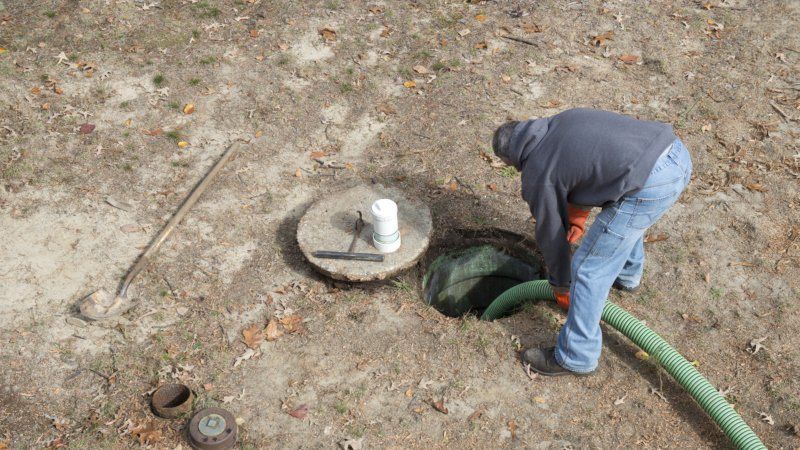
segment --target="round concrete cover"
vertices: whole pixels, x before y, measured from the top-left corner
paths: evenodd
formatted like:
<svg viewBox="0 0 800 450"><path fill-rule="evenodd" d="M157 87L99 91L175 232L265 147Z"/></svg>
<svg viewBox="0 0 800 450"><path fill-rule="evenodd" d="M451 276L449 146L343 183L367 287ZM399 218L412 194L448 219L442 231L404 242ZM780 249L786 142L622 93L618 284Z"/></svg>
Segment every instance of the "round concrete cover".
<svg viewBox="0 0 800 450"><path fill-rule="evenodd" d="M298 225L297 238L301 251L313 266L322 273L335 279L347 281L366 281L386 279L414 265L428 248L432 227L430 208L418 199L411 198L398 189L375 184L367 186L360 186L325 197L313 204L305 214ZM353 251L359 253L379 253L372 244L373 225L370 209L373 202L382 198L394 199L398 206L398 218L402 244L399 250L390 254L385 254L384 262L355 261L315 258L313 252L322 250L346 252L352 241L359 210L362 212L364 223Z"/></svg>

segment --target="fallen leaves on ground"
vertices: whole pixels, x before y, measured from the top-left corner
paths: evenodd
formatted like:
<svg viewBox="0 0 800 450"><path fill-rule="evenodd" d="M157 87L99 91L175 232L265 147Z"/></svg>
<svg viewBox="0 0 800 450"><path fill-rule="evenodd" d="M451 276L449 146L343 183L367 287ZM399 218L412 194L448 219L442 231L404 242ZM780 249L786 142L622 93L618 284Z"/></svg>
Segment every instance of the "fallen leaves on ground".
<svg viewBox="0 0 800 450"><path fill-rule="evenodd" d="M438 411L444 414L448 414L448 412L449 412L447 408L444 404L444 398L440 401L435 401L431 399L430 402L431 406Z"/></svg>
<svg viewBox="0 0 800 450"><path fill-rule="evenodd" d="M487 18L488 17L484 14L480 13L481 14L478 14L474 17L477 21L482 22L484 22Z"/></svg>
<svg viewBox="0 0 800 450"><path fill-rule="evenodd" d="M510 431L512 440L516 440L516 431L518 427L516 422L514 419L510 419L507 424Z"/></svg>
<svg viewBox="0 0 800 450"><path fill-rule="evenodd" d="M306 404L302 404L297 407L291 411L290 410L287 414L295 418L300 419L304 419L308 416L309 410L307 405Z"/></svg>
<svg viewBox="0 0 800 450"><path fill-rule="evenodd" d="M760 192L766 192L767 190L762 184L756 183L750 183L745 186L748 190Z"/></svg>
<svg viewBox="0 0 800 450"><path fill-rule="evenodd" d="M325 157L329 155L327 152L321 151L315 151L310 154L310 158L313 159L317 159Z"/></svg>
<svg viewBox="0 0 800 450"><path fill-rule="evenodd" d="M142 129L142 133L149 136L158 136L162 134L163 134L163 130L160 128L150 130Z"/></svg>
<svg viewBox="0 0 800 450"><path fill-rule="evenodd" d="M486 185L487 189L493 191L497 191L497 185L493 183Z"/></svg>
<svg viewBox="0 0 800 450"><path fill-rule="evenodd" d="M774 425L774 420L771 415L768 414L764 412L759 412L760 419L764 422L770 425Z"/></svg>
<svg viewBox="0 0 800 450"><path fill-rule="evenodd" d="M592 45L596 47L605 46L607 40L614 40L614 31L605 31L607 32L592 37L591 40Z"/></svg>
<svg viewBox="0 0 800 450"><path fill-rule="evenodd" d="M298 331L302 328L301 323L302 325L302 318L298 315L289 315L291 316L286 316L280 319L279 322L284 328L287 333L293 333Z"/></svg>
<svg viewBox="0 0 800 450"><path fill-rule="evenodd" d="M330 28L326 27L318 30L319 33L323 38L326 42L332 42L336 41L337 35L336 31Z"/></svg>
<svg viewBox="0 0 800 450"><path fill-rule="evenodd" d="M1 54L7 51L5 48L1 47L0 48L0 54Z"/></svg>
<svg viewBox="0 0 800 450"><path fill-rule="evenodd" d="M390 105L384 103L380 103L376 108L377 111L383 113L387 115L396 114L396 110Z"/></svg>
<svg viewBox="0 0 800 450"><path fill-rule="evenodd" d="M256 351L253 349L249 348L248 347L243 354L236 358L233 367L235 367L239 366L242 362L250 359L254 356L256 355Z"/></svg>
<svg viewBox="0 0 800 450"><path fill-rule="evenodd" d="M481 406L475 410L468 416L467 421L472 422L478 419L483 415L485 411L485 407Z"/></svg>
<svg viewBox="0 0 800 450"><path fill-rule="evenodd" d="M413 71L419 74L423 74L424 75L429 73L429 71L425 66L419 65L417 65L413 67Z"/></svg>
<svg viewBox="0 0 800 450"><path fill-rule="evenodd" d="M148 444L152 444L157 442L162 439L162 434L161 430L156 428L154 422L149 422L149 423L138 426L130 431L133 436L137 437L141 445Z"/></svg>
<svg viewBox="0 0 800 450"><path fill-rule="evenodd" d="M254 324L242 331L244 343L249 347L255 349L263 342L264 338L264 334L262 329L258 324Z"/></svg>
<svg viewBox="0 0 800 450"><path fill-rule="evenodd" d="M618 59L622 62L629 65L636 64L639 60L639 56L630 54L623 54L625 55L621 55Z"/></svg>
<svg viewBox="0 0 800 450"><path fill-rule="evenodd" d="M259 35L259 31L256 29L251 29L249 32L250 37L253 38L257 38Z"/></svg>
<svg viewBox="0 0 800 450"><path fill-rule="evenodd" d="M93 124L85 123L80 126L79 131L82 134L88 134L92 133L96 126Z"/></svg>
<svg viewBox="0 0 800 450"><path fill-rule="evenodd" d="M189 142L185 141L179 141L177 144L178 147L182 149L187 147L190 145Z"/></svg>
<svg viewBox="0 0 800 450"><path fill-rule="evenodd" d="M620 406L618 405L624 404L627 395L623 395L625 396L616 399L613 403L616 406Z"/></svg>
<svg viewBox="0 0 800 450"><path fill-rule="evenodd" d="M416 85L415 81L411 80L403 82L403 86L407 88L415 88L416 86Z"/></svg>
<svg viewBox="0 0 800 450"><path fill-rule="evenodd" d="M302 171L301 169L297 169L294 173L294 177L300 178L301 176L302 178Z"/></svg>
<svg viewBox="0 0 800 450"><path fill-rule="evenodd" d="M267 341L273 341L284 335L283 331L278 328L278 323L275 319L271 319L268 324L265 330L266 332L266 337Z"/></svg>
<svg viewBox="0 0 800 450"><path fill-rule="evenodd" d="M649 359L649 354L646 352L642 350L640 350L635 353L635 357L640 360L642 360L644 361Z"/></svg>
<svg viewBox="0 0 800 450"><path fill-rule="evenodd" d="M183 109L183 113L187 115L192 114L195 110L195 105L192 103L187 103L184 107Z"/></svg>
<svg viewBox="0 0 800 450"><path fill-rule="evenodd" d="M652 235L654 234L649 234L644 238L643 242L646 243L652 243L657 242L664 241L668 239L668 236L665 234L660 234Z"/></svg>
<svg viewBox="0 0 800 450"><path fill-rule="evenodd" d="M529 34L542 32L542 28L538 25L535 23L524 23L520 25L520 27L524 32Z"/></svg>
<svg viewBox="0 0 800 450"><path fill-rule="evenodd" d="M749 343L749 347L747 349L748 352L754 355L758 353L761 349L765 349L766 347L762 345L762 342L766 340L767 336L755 339L751 339Z"/></svg>

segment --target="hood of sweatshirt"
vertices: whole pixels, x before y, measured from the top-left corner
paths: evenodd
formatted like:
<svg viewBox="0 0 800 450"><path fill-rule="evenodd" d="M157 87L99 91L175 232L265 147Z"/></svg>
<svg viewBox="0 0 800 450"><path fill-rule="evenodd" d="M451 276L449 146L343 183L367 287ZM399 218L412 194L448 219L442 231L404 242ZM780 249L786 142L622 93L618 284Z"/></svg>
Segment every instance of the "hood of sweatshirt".
<svg viewBox="0 0 800 450"><path fill-rule="evenodd" d="M549 118L542 118L538 119L520 122L515 128L509 145L508 158L517 170L522 170L527 159L533 152L535 148L547 132L548 128Z"/></svg>

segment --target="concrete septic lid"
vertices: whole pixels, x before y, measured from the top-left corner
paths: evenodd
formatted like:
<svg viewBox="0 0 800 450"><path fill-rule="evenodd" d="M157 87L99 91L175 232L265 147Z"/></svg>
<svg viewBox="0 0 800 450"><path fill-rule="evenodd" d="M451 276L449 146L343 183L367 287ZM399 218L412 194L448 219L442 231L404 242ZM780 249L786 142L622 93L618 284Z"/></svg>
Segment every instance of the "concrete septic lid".
<svg viewBox="0 0 800 450"><path fill-rule="evenodd" d="M432 229L432 222L430 208L419 200L408 196L398 189L377 185L360 186L322 198L310 207L298 225L297 238L301 251L313 266L322 273L334 279L348 281L366 281L386 279L414 265L428 248ZM357 210L362 212L364 223L353 252L362 253L378 253L372 243L372 235L373 231L371 209L372 202L382 198L392 199L398 205L398 218L402 244L396 252L384 255L384 262L353 261L317 258L313 256L313 252L323 250L346 252L354 236L354 226L358 217Z"/></svg>

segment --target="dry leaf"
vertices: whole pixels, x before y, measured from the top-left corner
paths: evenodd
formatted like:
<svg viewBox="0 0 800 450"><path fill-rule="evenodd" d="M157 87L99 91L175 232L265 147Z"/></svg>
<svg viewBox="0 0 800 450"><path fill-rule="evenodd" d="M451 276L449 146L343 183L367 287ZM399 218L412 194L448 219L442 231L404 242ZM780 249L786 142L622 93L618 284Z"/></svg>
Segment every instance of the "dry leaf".
<svg viewBox="0 0 800 450"><path fill-rule="evenodd" d="M336 40L337 36L336 31L330 28L325 27L327 28L322 28L318 30L319 33L323 38L326 42L332 42Z"/></svg>
<svg viewBox="0 0 800 450"><path fill-rule="evenodd" d="M126 233L130 233L142 231L142 227L138 225L134 224L127 224L120 227L120 230Z"/></svg>
<svg viewBox="0 0 800 450"><path fill-rule="evenodd" d="M149 130L142 130L142 133L149 136L158 136L162 134L163 134L163 130L159 128L155 128L157 129Z"/></svg>
<svg viewBox="0 0 800 450"><path fill-rule="evenodd" d="M408 388L405 392L405 394L404 394L406 397L411 398L413 395L413 390L412 388Z"/></svg>
<svg viewBox="0 0 800 450"><path fill-rule="evenodd" d="M492 191L497 191L497 185L493 183L486 185L487 189L491 190Z"/></svg>
<svg viewBox="0 0 800 450"><path fill-rule="evenodd" d="M487 16L481 13L482 14L477 14L475 17L476 20L480 22L484 22L487 18Z"/></svg>
<svg viewBox="0 0 800 450"><path fill-rule="evenodd" d="M377 105L376 110L379 112L381 112L387 115L394 114L396 113L396 110L390 105L384 103Z"/></svg>
<svg viewBox="0 0 800 450"><path fill-rule="evenodd" d="M62 88L58 87L54 87L53 90L57 95L60 95L64 92Z"/></svg>
<svg viewBox="0 0 800 450"><path fill-rule="evenodd" d="M470 423L476 420L482 416L485 411L485 409L482 405L481 407L477 409L470 414L467 419Z"/></svg>
<svg viewBox="0 0 800 450"><path fill-rule="evenodd" d="M41 105L41 109L45 110L49 110L50 109L50 105L49 103L45 103Z"/></svg>
<svg viewBox="0 0 800 450"><path fill-rule="evenodd" d="M273 319L271 319L268 324L265 330L266 332L266 337L267 341L273 341L281 337L284 333L278 327L278 323Z"/></svg>
<svg viewBox="0 0 800 450"><path fill-rule="evenodd" d="M479 49L487 49L487 43L484 41L480 41L474 45L474 48Z"/></svg>
<svg viewBox="0 0 800 450"><path fill-rule="evenodd" d="M261 344L264 339L264 335L263 331L260 326L254 324L242 331L244 343L249 347L255 349Z"/></svg>
<svg viewBox="0 0 800 450"><path fill-rule="evenodd" d="M618 405L624 404L627 395L622 396L624 397L618 398L612 403L616 406L620 406Z"/></svg>
<svg viewBox="0 0 800 450"><path fill-rule="evenodd" d="M504 74L502 76L501 74L501 79L505 84L510 83L512 79L510 76Z"/></svg>
<svg viewBox="0 0 800 450"><path fill-rule="evenodd" d="M387 37L392 34L393 30L387 26L386 25L380 34L381 37Z"/></svg>
<svg viewBox="0 0 800 450"><path fill-rule="evenodd" d="M452 180L447 184L446 188L450 191L456 191L458 188L458 183L456 180Z"/></svg>
<svg viewBox="0 0 800 450"><path fill-rule="evenodd" d="M538 33L542 31L541 27L534 23L524 23L519 27L526 33Z"/></svg>
<svg viewBox="0 0 800 450"><path fill-rule="evenodd" d="M507 422L507 424L510 431L512 440L516 439L516 431L518 427L514 419L513 419Z"/></svg>
<svg viewBox="0 0 800 450"><path fill-rule="evenodd" d="M178 147L183 149L184 148L188 147L190 145L189 142L185 141L179 141L177 144Z"/></svg>
<svg viewBox="0 0 800 450"><path fill-rule="evenodd" d="M151 422L146 425L141 425L131 430L131 434L137 437L141 445L148 444L152 444L157 442L162 439L162 434L161 430L155 428L155 425Z"/></svg>
<svg viewBox="0 0 800 450"><path fill-rule="evenodd" d="M305 419L308 415L309 410L307 405L303 404L302 404L297 407L288 413L291 416L298 419Z"/></svg>
<svg viewBox="0 0 800 450"><path fill-rule="evenodd" d="M425 66L419 65L415 66L414 65L413 69L416 73L421 74L427 74L429 73L428 69Z"/></svg>
<svg viewBox="0 0 800 450"><path fill-rule="evenodd" d="M185 105L183 109L183 113L187 115L192 114L195 110L195 105L191 103L189 103Z"/></svg>
<svg viewBox="0 0 800 450"><path fill-rule="evenodd" d="M253 29L249 31L249 34L251 38L256 38L259 36L259 32L257 29Z"/></svg>
<svg viewBox="0 0 800 450"><path fill-rule="evenodd" d="M606 40L613 40L614 36L614 31L608 31L606 32L592 37L591 42L593 46L597 47L606 45Z"/></svg>
<svg viewBox="0 0 800 450"><path fill-rule="evenodd" d="M639 60L639 56L630 54L623 54L625 55L621 55L618 59L622 62L629 65L637 63Z"/></svg>
<svg viewBox="0 0 800 450"><path fill-rule="evenodd" d="M0 48L0 54L1 54L7 51L5 48L1 47Z"/></svg>
<svg viewBox="0 0 800 450"><path fill-rule="evenodd" d="M302 173L301 169L297 169L295 173L294 172L294 176L298 178L302 177Z"/></svg>
<svg viewBox="0 0 800 450"><path fill-rule="evenodd" d="M379 14L383 12L383 10L378 6L370 6L368 9L369 12L375 14Z"/></svg>
<svg viewBox="0 0 800 450"><path fill-rule="evenodd" d="M468 35L472 32L468 29L463 29L458 32L459 36L463 37Z"/></svg>
<svg viewBox="0 0 800 450"><path fill-rule="evenodd" d="M297 315L289 315L291 316L286 316L280 319L279 322L284 327L286 332L293 333L301 329L302 318Z"/></svg>
<svg viewBox="0 0 800 450"><path fill-rule="evenodd" d="M745 186L748 190L762 192L766 192L767 190L764 186L758 183L750 183Z"/></svg>
<svg viewBox="0 0 800 450"><path fill-rule="evenodd" d="M411 80L407 81L406 81L402 84L407 88L415 88L416 86L416 85L415 81Z"/></svg>
<svg viewBox="0 0 800 450"><path fill-rule="evenodd" d="M448 414L448 410L444 404L444 399L441 399L443 400L437 402L435 401L431 401L431 404L433 408L440 412L444 414Z"/></svg>
<svg viewBox="0 0 800 450"><path fill-rule="evenodd" d="M668 240L668 236L665 234L659 234L655 235L649 234L644 238L643 242L646 243L652 243L662 241Z"/></svg>
<svg viewBox="0 0 800 450"><path fill-rule="evenodd" d="M646 352L642 350L640 350L636 352L635 356L636 358L644 361L649 359L649 354Z"/></svg>
<svg viewBox="0 0 800 450"><path fill-rule="evenodd" d="M313 159L317 159L325 157L329 155L327 152L321 151L315 151L310 154L310 158Z"/></svg>
<svg viewBox="0 0 800 450"><path fill-rule="evenodd" d="M253 349L249 348L248 347L243 354L236 358L233 367L236 367L240 365L243 361L251 359L252 357L256 355L256 351Z"/></svg>
<svg viewBox="0 0 800 450"><path fill-rule="evenodd" d="M93 124L85 123L80 126L79 131L82 134L90 134L95 129L95 125Z"/></svg>
<svg viewBox="0 0 800 450"><path fill-rule="evenodd" d="M544 108L556 108L561 106L562 102L558 100L552 99L550 100L549 100L545 103L541 103L540 106Z"/></svg>

